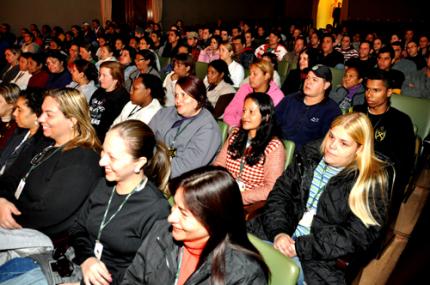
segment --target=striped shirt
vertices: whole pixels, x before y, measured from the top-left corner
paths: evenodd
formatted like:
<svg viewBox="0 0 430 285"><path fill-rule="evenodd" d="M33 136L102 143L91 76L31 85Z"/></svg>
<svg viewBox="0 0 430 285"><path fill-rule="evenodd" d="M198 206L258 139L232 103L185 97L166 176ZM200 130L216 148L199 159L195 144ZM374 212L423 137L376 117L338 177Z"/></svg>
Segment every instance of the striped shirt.
<svg viewBox="0 0 430 285"><path fill-rule="evenodd" d="M329 165L325 163L324 159L321 159L318 165L314 171L312 182L310 187L309 196L306 204L307 212L312 211L310 212L316 213L318 202L321 195L324 190L326 185L331 178L339 173L343 168L337 168ZM296 237L309 234L310 232L310 227L304 226L299 223L292 237Z"/></svg>

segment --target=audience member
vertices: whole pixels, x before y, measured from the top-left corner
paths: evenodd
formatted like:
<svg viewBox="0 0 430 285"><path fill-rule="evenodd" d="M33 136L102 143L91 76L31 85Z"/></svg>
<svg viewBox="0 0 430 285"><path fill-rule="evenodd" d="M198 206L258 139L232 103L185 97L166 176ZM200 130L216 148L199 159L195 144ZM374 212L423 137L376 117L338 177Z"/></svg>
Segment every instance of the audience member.
<svg viewBox="0 0 430 285"><path fill-rule="evenodd" d="M220 59L221 59L227 63L229 72L230 73L230 77L233 82L233 86L236 88L239 88L240 84L243 80L245 75L244 68L241 64L233 60L233 47L231 43L227 42L222 42L219 47L219 51Z"/></svg>
<svg viewBox="0 0 430 285"><path fill-rule="evenodd" d="M163 88L165 88L166 94L166 102L165 104L167 107L175 105L175 95L176 83L179 78L195 74L195 63L193 60L191 55L187 54L177 54L173 59L172 66L173 64L173 71L167 75L163 83Z"/></svg>
<svg viewBox="0 0 430 285"><path fill-rule="evenodd" d="M0 86L0 153L2 152L8 141L13 134L16 127L16 123L13 116L13 113L20 91L19 87L15 84L11 83L1 83Z"/></svg>
<svg viewBox="0 0 430 285"><path fill-rule="evenodd" d="M220 58L220 53L219 49L221 42L221 38L218 36L212 36L210 39L210 44L204 49L200 51L198 59L199 62L204 62L208 63L212 61Z"/></svg>
<svg viewBox="0 0 430 285"><path fill-rule="evenodd" d="M317 56L313 49L308 49L306 48L299 53L298 65L297 68L290 71L287 76L281 88L282 92L286 95L302 90L303 84L306 77L309 69L316 64L316 60Z"/></svg>
<svg viewBox="0 0 430 285"><path fill-rule="evenodd" d="M402 86L402 95L430 99L430 51L425 57L426 63L426 67L423 68L407 76Z"/></svg>
<svg viewBox="0 0 430 285"><path fill-rule="evenodd" d="M46 61L44 55L39 53L37 54L33 54L29 53L28 55L27 64L28 70L31 74L32 75L29 80L28 83L27 88L45 89L47 85L49 79L49 75L47 71L45 69L45 63Z"/></svg>
<svg viewBox="0 0 430 285"><path fill-rule="evenodd" d="M15 78L19 71L19 58L21 54L21 53L20 49L14 47L10 47L5 49L5 55L6 63L7 63L4 68L0 72L0 82L6 83L10 83L10 81L14 78Z"/></svg>
<svg viewBox="0 0 430 285"><path fill-rule="evenodd" d="M47 54L46 63L49 70L49 76L48 81L45 88L50 89L63 88L67 85L72 81L71 75L65 65L66 63L66 57L61 53L57 51L52 51Z"/></svg>
<svg viewBox="0 0 430 285"><path fill-rule="evenodd" d="M250 47L246 47L245 42L246 44L246 42L244 38L245 37L239 36L232 39L232 42L234 54L234 60L241 64L245 69L249 69L251 64L252 64L255 59L254 50Z"/></svg>
<svg viewBox="0 0 430 285"><path fill-rule="evenodd" d="M233 82L230 77L230 73L226 62L222 59L218 59L213 61L208 64L207 78L204 82L206 86L207 90L207 97L209 102L210 102L214 108L220 96L227 94L231 94L236 92L233 86Z"/></svg>
<svg viewBox="0 0 430 285"><path fill-rule="evenodd" d="M334 39L332 35L330 34L324 34L322 37L321 50L319 56L317 60L317 63L330 67L336 68L343 69L344 59L343 54L339 52L334 49Z"/></svg>
<svg viewBox="0 0 430 285"><path fill-rule="evenodd" d="M19 61L19 71L15 78L10 81L10 83L13 83L17 85L21 90L25 90L27 87L29 80L32 76L32 75L28 70L28 62L29 54L31 53L24 52L20 54Z"/></svg>
<svg viewBox="0 0 430 285"><path fill-rule="evenodd" d="M90 102L90 100L95 91L97 90L96 83L98 79L98 73L95 65L88 61L81 59L77 59L79 60L74 61L71 67L71 73L73 81L67 87L78 89L83 94L88 102Z"/></svg>
<svg viewBox="0 0 430 285"><path fill-rule="evenodd" d="M269 35L268 39L268 43L263 44L258 47L255 51L255 56L260 59L262 55L267 52L271 52L276 54L278 61L281 61L287 53L287 49L281 44L280 45L281 35L277 31L273 30Z"/></svg>

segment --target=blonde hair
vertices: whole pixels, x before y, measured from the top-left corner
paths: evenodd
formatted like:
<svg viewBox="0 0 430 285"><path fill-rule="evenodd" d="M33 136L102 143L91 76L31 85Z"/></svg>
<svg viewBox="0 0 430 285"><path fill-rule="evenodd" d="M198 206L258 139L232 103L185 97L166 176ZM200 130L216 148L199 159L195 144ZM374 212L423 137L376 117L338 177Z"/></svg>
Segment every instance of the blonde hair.
<svg viewBox="0 0 430 285"><path fill-rule="evenodd" d="M377 196L385 198L385 192L388 186L388 181L387 174L385 170L385 163L376 157L374 151L374 144L373 139L374 133L372 125L367 116L362 113L350 113L338 117L331 123L331 129L337 126L342 126L350 137L362 148L356 153L356 158L347 168L351 171L358 170L358 176L349 195L348 202L349 206L354 214L367 226L379 225L371 210L376 210L375 200ZM328 133L325 137L321 146L321 151L323 152L327 143L328 137Z"/></svg>
<svg viewBox="0 0 430 285"><path fill-rule="evenodd" d="M89 108L88 104L84 95L79 90L68 88L61 89L48 90L45 95L53 98L59 105L61 111L67 119L75 118L76 122L74 128L76 136L64 146L64 150L69 150L81 146L91 148L97 151L101 151L101 146L91 122Z"/></svg>
<svg viewBox="0 0 430 285"><path fill-rule="evenodd" d="M270 75L269 82L272 80L274 72L274 69L272 64L264 60L260 59L255 62L251 64L250 68L252 67L256 67L260 69L263 73L264 74L268 73Z"/></svg>

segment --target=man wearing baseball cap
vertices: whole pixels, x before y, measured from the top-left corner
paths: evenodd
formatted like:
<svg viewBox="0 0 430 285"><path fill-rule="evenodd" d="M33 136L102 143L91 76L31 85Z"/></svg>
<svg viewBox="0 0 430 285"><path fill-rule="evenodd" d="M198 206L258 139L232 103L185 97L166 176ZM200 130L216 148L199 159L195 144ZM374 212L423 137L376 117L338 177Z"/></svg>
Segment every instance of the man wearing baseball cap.
<svg viewBox="0 0 430 285"><path fill-rule="evenodd" d="M191 52L192 57L195 62L197 61L201 50L200 46L198 44L198 39L199 37L197 32L193 31L190 31L186 33L187 41L187 45L188 45Z"/></svg>
<svg viewBox="0 0 430 285"><path fill-rule="evenodd" d="M294 141L298 150L305 144L311 141L324 137L329 128L331 123L337 116L341 115L341 111L336 103L328 97L331 86L332 75L329 67L322 65L315 65L309 71L304 82L303 90L287 96L277 105L276 110L277 121L278 125L281 130L281 135L282 139L286 139Z"/></svg>

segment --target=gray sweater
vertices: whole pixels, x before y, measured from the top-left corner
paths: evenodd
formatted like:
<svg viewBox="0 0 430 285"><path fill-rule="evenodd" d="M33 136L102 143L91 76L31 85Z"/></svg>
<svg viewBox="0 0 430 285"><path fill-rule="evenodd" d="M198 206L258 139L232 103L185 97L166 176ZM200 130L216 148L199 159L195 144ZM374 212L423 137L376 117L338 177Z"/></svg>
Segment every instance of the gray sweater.
<svg viewBox="0 0 430 285"><path fill-rule="evenodd" d="M177 113L176 108L174 106L161 109L155 115L150 122L149 125L154 132L158 140L162 141L170 148L179 130L179 134L175 141L174 148L176 148L176 154L172 159L172 178L176 177L186 172L208 164L213 160L221 144L221 137L218 125L211 113L207 109L203 108L197 115L184 121L180 126L174 126L174 122L185 119Z"/></svg>

